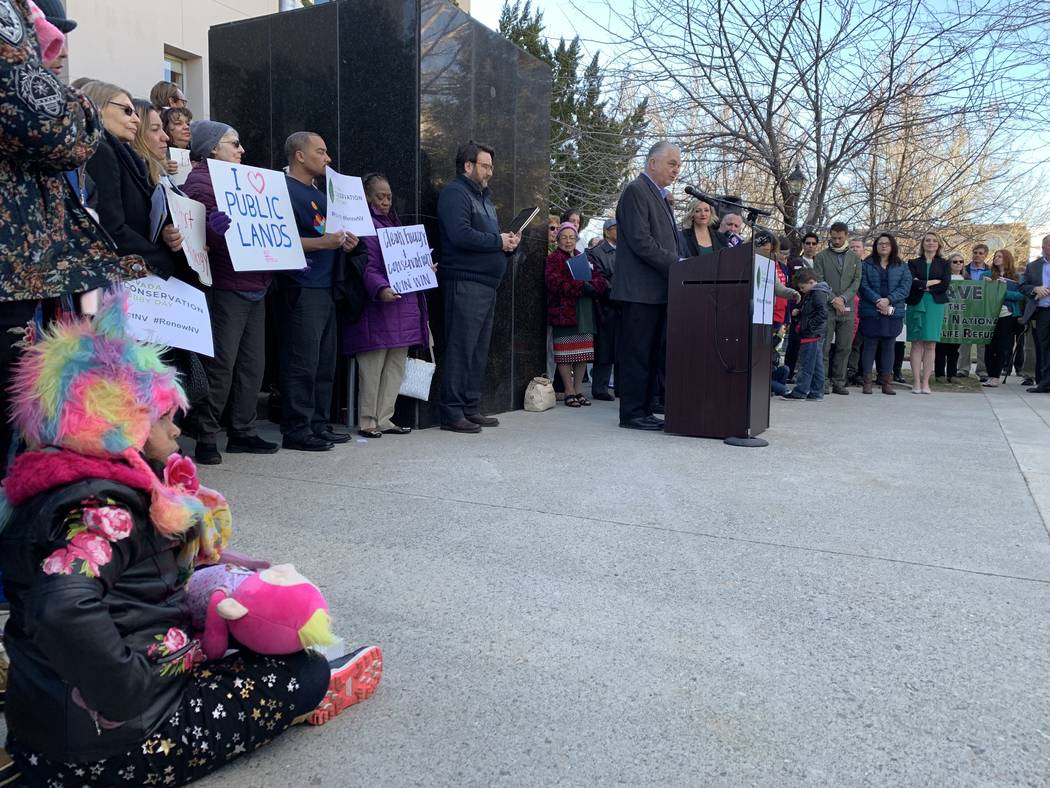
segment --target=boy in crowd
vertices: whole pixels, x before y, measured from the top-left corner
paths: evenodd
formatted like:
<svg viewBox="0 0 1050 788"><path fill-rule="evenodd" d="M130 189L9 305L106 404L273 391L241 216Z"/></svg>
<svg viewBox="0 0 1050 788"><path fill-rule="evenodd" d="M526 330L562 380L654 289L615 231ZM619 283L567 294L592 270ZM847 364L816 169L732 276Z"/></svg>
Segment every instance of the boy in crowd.
<svg viewBox="0 0 1050 788"><path fill-rule="evenodd" d="M824 372L823 342L828 316L828 303L832 291L827 283L820 281L816 271L807 268L798 270L795 275L795 287L802 295L801 304L792 312L796 319L793 330L798 332L800 348L795 387L790 393L782 395L786 400L823 400Z"/></svg>

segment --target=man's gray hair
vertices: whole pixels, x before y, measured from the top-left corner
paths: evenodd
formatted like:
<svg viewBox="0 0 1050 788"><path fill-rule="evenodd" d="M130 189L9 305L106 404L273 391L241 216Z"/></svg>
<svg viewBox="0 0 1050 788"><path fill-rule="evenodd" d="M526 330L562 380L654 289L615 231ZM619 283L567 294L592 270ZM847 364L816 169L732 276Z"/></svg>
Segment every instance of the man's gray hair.
<svg viewBox="0 0 1050 788"><path fill-rule="evenodd" d="M661 140L653 145L649 150L647 156L647 162L662 155L669 150L678 150L677 146L671 142L666 140Z"/></svg>
<svg viewBox="0 0 1050 788"><path fill-rule="evenodd" d="M320 138L320 135L315 132L307 131L299 131L291 134L286 140L284 147L285 156L288 164L294 163L295 154L305 149L309 143L311 139L315 137Z"/></svg>

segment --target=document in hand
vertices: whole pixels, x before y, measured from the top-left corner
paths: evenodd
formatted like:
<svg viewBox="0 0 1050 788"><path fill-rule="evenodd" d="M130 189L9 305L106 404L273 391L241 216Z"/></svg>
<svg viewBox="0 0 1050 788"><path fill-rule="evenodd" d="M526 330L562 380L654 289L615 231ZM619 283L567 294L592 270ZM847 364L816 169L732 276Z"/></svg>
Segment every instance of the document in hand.
<svg viewBox="0 0 1050 788"><path fill-rule="evenodd" d="M569 259L567 264L574 279L578 281L592 281L592 274L590 262L586 253L581 253Z"/></svg>
<svg viewBox="0 0 1050 788"><path fill-rule="evenodd" d="M519 212L505 229L504 232L516 234L520 234L525 228L539 212L539 207L530 207Z"/></svg>

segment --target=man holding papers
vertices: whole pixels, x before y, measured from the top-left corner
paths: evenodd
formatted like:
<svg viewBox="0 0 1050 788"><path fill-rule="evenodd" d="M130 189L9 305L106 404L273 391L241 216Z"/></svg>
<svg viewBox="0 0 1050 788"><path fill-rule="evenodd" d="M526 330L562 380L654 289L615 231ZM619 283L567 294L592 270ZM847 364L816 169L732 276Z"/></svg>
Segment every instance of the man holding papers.
<svg viewBox="0 0 1050 788"><path fill-rule="evenodd" d="M312 132L295 132L287 139L285 148L288 164L287 184L307 264L303 271L285 271L278 275L282 313L280 371L283 448L305 451L326 451L350 438L331 429L330 416L337 356L337 321L333 290L333 275L341 253L356 250L359 238L347 232L326 232L327 205L325 192L315 186L314 180L323 176L330 161L324 140Z"/></svg>
<svg viewBox="0 0 1050 788"><path fill-rule="evenodd" d="M483 426L498 427L498 419L480 414L480 400L492 331L497 289L507 269L507 255L517 249L521 235L501 232L489 185L493 172L494 149L471 141L458 148L456 163L457 176L441 193L437 204L442 254L440 271L445 323L445 343L440 401L441 429L464 433L479 433Z"/></svg>

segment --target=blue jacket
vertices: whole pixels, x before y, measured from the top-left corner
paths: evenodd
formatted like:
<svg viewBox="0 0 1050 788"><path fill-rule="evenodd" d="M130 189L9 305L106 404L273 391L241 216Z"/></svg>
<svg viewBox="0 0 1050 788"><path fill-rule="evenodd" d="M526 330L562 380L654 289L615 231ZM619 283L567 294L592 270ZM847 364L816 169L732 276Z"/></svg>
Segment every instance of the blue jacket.
<svg viewBox="0 0 1050 788"><path fill-rule="evenodd" d="M1004 277L1000 281L1006 282L1007 290L1004 299L1003 305L1010 309L1013 317L1021 317L1024 306L1025 297L1020 290L1020 285L1013 280Z"/></svg>
<svg viewBox="0 0 1050 788"><path fill-rule="evenodd" d="M880 286L880 265L871 257L867 257L862 266L862 275L859 290L860 299L859 314L861 318L880 316L875 304L881 297ZM893 319L904 319L906 310L906 300L911 289L912 277L908 265L903 263L888 266L889 282L889 300L894 310Z"/></svg>
<svg viewBox="0 0 1050 788"><path fill-rule="evenodd" d="M507 256L502 250L501 232L489 187L482 190L465 175L460 175L443 189L438 199L438 215L441 243L440 275L443 280L453 281L462 280L478 282L495 288L499 286L507 267Z"/></svg>

